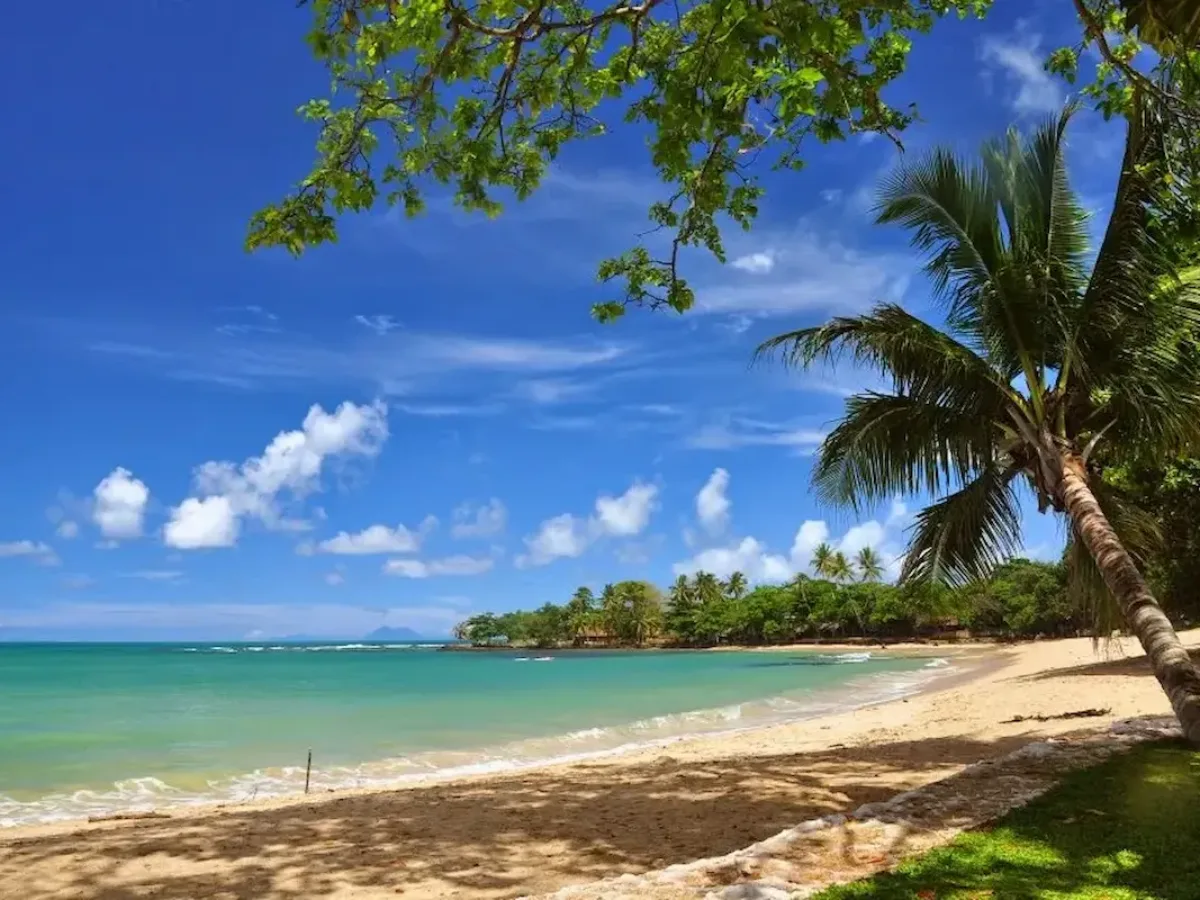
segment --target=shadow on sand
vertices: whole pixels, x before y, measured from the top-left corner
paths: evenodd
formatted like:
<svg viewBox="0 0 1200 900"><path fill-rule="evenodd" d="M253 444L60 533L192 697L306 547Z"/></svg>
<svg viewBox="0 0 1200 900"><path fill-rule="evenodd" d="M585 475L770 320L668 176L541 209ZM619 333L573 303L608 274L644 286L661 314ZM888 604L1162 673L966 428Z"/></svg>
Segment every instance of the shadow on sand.
<svg viewBox="0 0 1200 900"><path fill-rule="evenodd" d="M331 896L510 897L731 852L812 817L855 808L953 773L964 764L1010 752L1033 738L1025 734L988 742L960 739L935 739L687 764L667 756L633 766L583 765L485 781L465 782L271 808L228 808L209 815L93 825L81 831L5 841L0 834L0 897L33 900L50 897L77 900L199 900L203 898L280 900Z"/></svg>

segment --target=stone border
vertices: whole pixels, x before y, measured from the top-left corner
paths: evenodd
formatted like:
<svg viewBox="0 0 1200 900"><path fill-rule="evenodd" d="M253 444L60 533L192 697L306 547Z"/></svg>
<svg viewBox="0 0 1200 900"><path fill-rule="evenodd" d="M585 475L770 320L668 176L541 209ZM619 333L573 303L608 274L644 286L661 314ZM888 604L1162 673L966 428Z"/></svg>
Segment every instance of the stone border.
<svg viewBox="0 0 1200 900"><path fill-rule="evenodd" d="M1114 721L1107 731L1078 738L1052 739L1031 743L1007 755L970 764L956 774L881 802L864 804L848 815L836 814L811 819L750 846L722 856L698 860L639 875L627 875L564 888L538 897L542 900L656 900L800 900L847 878L808 878L791 856L803 856L806 843L827 842L851 828L892 844L914 836L904 855L942 845L961 832L996 818L1048 791L1068 772L1093 765L1143 742L1181 736L1174 718L1144 717ZM888 854L866 864L855 879L892 866L899 858ZM535 900L534 894L520 900Z"/></svg>

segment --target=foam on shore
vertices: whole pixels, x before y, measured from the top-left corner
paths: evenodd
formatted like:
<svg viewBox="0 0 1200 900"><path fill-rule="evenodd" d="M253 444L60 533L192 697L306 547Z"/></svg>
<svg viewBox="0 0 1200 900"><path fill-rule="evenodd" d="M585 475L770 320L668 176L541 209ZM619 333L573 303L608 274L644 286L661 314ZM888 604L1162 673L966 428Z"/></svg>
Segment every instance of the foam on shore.
<svg viewBox="0 0 1200 900"><path fill-rule="evenodd" d="M940 657L913 671L869 674L854 679L838 688L756 700L728 706L663 715L616 726L588 728L553 737L527 739L475 751L430 751L347 766L316 767L312 770L310 790L315 793L351 789L400 787L475 775L509 772L556 764L584 761L669 745L684 740L737 733L807 720L913 696L959 670ZM183 790L151 776L118 781L106 790L85 790L52 794L32 801L20 801L0 794L0 828L219 804L236 804L303 794L305 778L304 767L271 767L228 778L210 780L205 790ZM855 665L872 661L871 653L834 654L821 664ZM208 652L228 652L228 648L213 648Z"/></svg>

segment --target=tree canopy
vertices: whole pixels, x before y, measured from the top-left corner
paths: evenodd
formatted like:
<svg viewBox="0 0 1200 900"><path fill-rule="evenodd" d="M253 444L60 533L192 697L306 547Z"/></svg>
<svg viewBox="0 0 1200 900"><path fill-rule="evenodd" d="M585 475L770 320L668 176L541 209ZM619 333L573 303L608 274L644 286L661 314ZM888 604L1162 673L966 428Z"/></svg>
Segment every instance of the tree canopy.
<svg viewBox="0 0 1200 900"><path fill-rule="evenodd" d="M449 187L458 206L496 216L508 200L522 201L537 190L564 145L605 134L621 121L648 132L649 161L663 182L663 194L647 206L650 228L670 235L666 252L652 252L646 241L599 266L600 279L620 285L620 296L593 308L601 320L616 318L631 304L685 311L694 297L680 270L680 251L697 246L725 261L721 223L748 228L757 216L763 170L802 168L807 141L834 142L857 132L880 133L898 142L917 110L886 91L905 68L914 35L928 31L945 15L985 15L992 0L610 0L587 4L576 0L300 0L312 13L309 48L331 77L331 93L302 105L300 115L319 126L316 164L288 197L253 216L247 247L282 246L293 252L337 238L337 216L385 203L417 216L431 186ZM1048 67L1074 82L1086 49L1095 48L1102 59L1083 90L1106 115L1125 114L1136 88L1170 94L1180 115L1196 126L1197 18L1190 3L1173 0L1072 0L1081 24L1079 41L1052 54ZM1137 63L1139 36L1159 50L1153 73Z"/></svg>
<svg viewBox="0 0 1200 900"><path fill-rule="evenodd" d="M598 599L583 586L563 605L547 603L536 609L501 614L481 613L460 624L456 635L477 645L525 645L548 648L568 646L644 646L648 644L692 647L725 644L754 645L816 639L900 640L967 629L978 635L1017 637L1077 635L1088 623L1068 599L1064 565L1013 559L998 567L989 578L956 590L929 584L898 585L866 581L842 582L801 576L786 584L761 584L749 590L740 571L723 580L705 572L677 578L665 595L646 582L621 582L605 587ZM572 616L584 616L580 627Z"/></svg>
<svg viewBox="0 0 1200 900"><path fill-rule="evenodd" d="M654 257L644 244L600 265L600 278L622 283L623 297L595 308L600 319L616 317L629 304L688 309L694 296L677 268L683 247L702 247L724 261L720 217L748 228L758 212L760 165L799 170L806 141L836 141L856 132L875 132L895 138L914 118L914 110L885 101L884 90L904 69L913 34L928 31L942 15L984 14L991 0L771 0L619 0L591 5L573 0L422 0L312 0L311 51L329 70L335 94L306 103L300 113L319 126L316 166L289 197L253 217L248 246L281 245L293 251L336 238L336 215L386 202L418 215L429 184L450 186L460 207L495 215L505 199L523 200L537 189L564 144L604 134L618 120L649 129L649 160L664 183L663 195L647 209L651 224L672 234L666 256Z"/></svg>

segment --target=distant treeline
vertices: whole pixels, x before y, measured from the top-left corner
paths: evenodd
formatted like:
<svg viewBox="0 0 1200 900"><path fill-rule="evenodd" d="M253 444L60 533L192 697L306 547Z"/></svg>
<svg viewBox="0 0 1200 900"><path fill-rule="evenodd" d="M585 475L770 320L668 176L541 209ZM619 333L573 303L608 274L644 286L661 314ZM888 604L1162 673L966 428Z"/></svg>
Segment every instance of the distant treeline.
<svg viewBox="0 0 1200 900"><path fill-rule="evenodd" d="M989 580L960 588L880 583L879 572L839 569L839 579L801 576L786 584L748 588L745 576L736 572L725 581L703 571L692 577L681 576L665 593L646 581L623 581L608 585L597 595L583 586L563 605L548 603L535 610L476 615L457 626L456 636L477 645L520 644L540 646L637 646L649 644L702 647L725 644L758 645L810 639L850 639L902 640L965 630L977 635L1019 637L1076 635L1086 630L1086 622L1068 600L1064 566L1016 558L999 567Z"/></svg>

